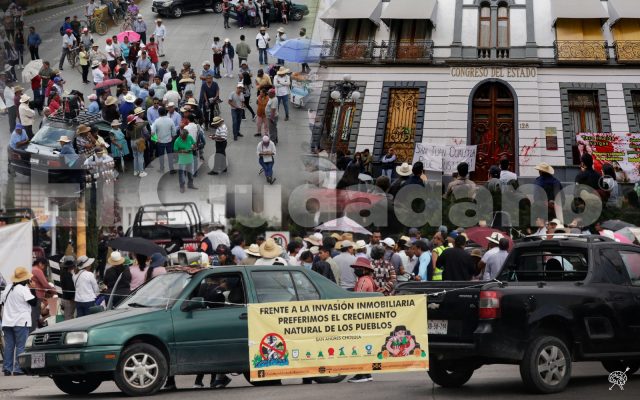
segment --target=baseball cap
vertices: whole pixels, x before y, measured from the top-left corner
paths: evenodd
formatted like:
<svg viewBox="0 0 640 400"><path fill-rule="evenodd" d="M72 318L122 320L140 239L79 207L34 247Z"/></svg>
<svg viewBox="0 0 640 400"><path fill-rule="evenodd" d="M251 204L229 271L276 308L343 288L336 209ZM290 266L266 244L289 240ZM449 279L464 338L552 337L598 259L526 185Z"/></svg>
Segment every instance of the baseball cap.
<svg viewBox="0 0 640 400"><path fill-rule="evenodd" d="M382 239L382 243L389 247L394 247L395 245L395 241L391 238L388 237L383 240Z"/></svg>

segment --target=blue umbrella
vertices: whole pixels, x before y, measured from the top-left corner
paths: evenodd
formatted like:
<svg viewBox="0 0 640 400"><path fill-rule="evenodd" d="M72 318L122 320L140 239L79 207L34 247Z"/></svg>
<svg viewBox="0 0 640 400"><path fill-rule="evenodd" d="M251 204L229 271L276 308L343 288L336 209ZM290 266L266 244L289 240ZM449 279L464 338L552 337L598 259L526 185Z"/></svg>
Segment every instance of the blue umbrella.
<svg viewBox="0 0 640 400"><path fill-rule="evenodd" d="M313 44L310 39L302 38L298 38L285 41L271 49L268 51L275 57L289 62L306 63L317 61L320 57L321 45Z"/></svg>

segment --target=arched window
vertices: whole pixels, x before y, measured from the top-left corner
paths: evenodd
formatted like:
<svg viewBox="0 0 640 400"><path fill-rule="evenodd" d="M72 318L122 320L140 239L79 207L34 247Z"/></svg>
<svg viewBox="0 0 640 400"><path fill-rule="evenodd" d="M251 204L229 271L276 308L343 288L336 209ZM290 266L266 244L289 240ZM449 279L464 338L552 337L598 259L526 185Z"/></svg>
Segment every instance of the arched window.
<svg viewBox="0 0 640 400"><path fill-rule="evenodd" d="M485 3L481 5L479 17L479 37L478 48L491 48L491 9L489 5Z"/></svg>
<svg viewBox="0 0 640 400"><path fill-rule="evenodd" d="M497 48L503 48L501 49L509 48L509 8L505 4L501 4L498 9L497 22Z"/></svg>

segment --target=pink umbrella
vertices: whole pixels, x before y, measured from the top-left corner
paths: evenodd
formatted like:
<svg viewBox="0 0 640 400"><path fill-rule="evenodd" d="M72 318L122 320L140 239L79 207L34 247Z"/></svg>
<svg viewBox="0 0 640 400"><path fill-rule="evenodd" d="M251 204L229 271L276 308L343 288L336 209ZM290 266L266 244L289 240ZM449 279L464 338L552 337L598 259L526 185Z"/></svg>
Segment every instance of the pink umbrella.
<svg viewBox="0 0 640 400"><path fill-rule="evenodd" d="M371 235L371 232L367 230L355 221L345 216L340 218L327 222L315 228L316 230L323 231L330 231L349 232L363 234L367 235Z"/></svg>
<svg viewBox="0 0 640 400"><path fill-rule="evenodd" d="M104 80L104 81L97 84L96 84L95 88L98 89L111 88L109 87L121 85L124 81L117 79L107 79L109 80Z"/></svg>
<svg viewBox="0 0 640 400"><path fill-rule="evenodd" d="M119 42L123 42L125 37L127 37L130 43L131 42L136 42L140 41L141 38L139 34L133 31L124 31L116 35Z"/></svg>
<svg viewBox="0 0 640 400"><path fill-rule="evenodd" d="M617 233L614 233L614 237L617 242L625 244L633 244L633 241L629 240L625 235Z"/></svg>

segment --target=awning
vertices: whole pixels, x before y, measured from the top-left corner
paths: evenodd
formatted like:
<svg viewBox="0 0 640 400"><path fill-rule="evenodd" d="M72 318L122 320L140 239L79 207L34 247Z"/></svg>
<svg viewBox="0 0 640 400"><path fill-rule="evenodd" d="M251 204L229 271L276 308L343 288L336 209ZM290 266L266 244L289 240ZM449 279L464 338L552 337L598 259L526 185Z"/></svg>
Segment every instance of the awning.
<svg viewBox="0 0 640 400"><path fill-rule="evenodd" d="M368 19L379 26L382 7L382 0L336 0L334 4L319 18L324 21L324 22L335 27L336 23L341 20L360 19Z"/></svg>
<svg viewBox="0 0 640 400"><path fill-rule="evenodd" d="M610 24L612 26L622 19L640 19L640 5L637 0L609 0L608 3L609 4Z"/></svg>
<svg viewBox="0 0 640 400"><path fill-rule="evenodd" d="M552 7L553 25L555 25L558 19L596 19L604 21L608 19L609 15L606 9L602 5L601 0L552 0Z"/></svg>
<svg viewBox="0 0 640 400"><path fill-rule="evenodd" d="M435 26L435 21L437 0L421 0L421 3L419 7L415 6L415 0L392 0L382 9L381 18L388 26L391 20L430 20Z"/></svg>

